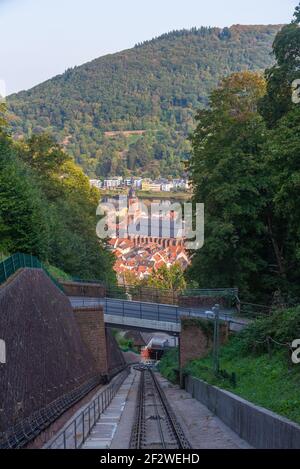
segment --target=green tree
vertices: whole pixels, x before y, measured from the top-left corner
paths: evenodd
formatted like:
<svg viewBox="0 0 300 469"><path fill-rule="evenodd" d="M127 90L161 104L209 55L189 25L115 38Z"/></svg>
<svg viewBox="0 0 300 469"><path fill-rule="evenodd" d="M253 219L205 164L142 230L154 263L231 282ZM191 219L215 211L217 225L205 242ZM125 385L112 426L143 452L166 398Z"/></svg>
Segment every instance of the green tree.
<svg viewBox="0 0 300 469"><path fill-rule="evenodd" d="M0 139L0 250L7 252L15 252L19 251L36 255L43 259L47 259L49 252L49 232L47 214L47 205L42 193L39 188L33 184L33 176L26 166L19 161L12 143L8 137L2 136Z"/></svg>
<svg viewBox="0 0 300 469"><path fill-rule="evenodd" d="M156 271L155 271L142 283L148 287L149 287L161 290L168 290L179 291L183 290L186 286L186 282L184 276L183 270L179 264L175 263L169 269L165 264L161 267Z"/></svg>
<svg viewBox="0 0 300 469"><path fill-rule="evenodd" d="M283 27L281 31L277 34L273 44L273 53L277 63L271 68L266 70L265 76L267 84L267 93L260 103L260 111L269 127L274 127L281 117L295 106L292 100L292 84L295 79L299 79L300 36L300 30L299 26L300 20L300 7L298 6L294 14L295 20Z"/></svg>
<svg viewBox="0 0 300 469"><path fill-rule="evenodd" d="M194 200L205 204L205 245L195 256L188 276L206 287L231 287L238 286L249 299L259 285L262 292L266 288L267 262L263 254L267 244L265 224L263 218L268 199L268 182L262 170L262 149L266 134L265 126L262 119L257 112L257 103L265 91L265 82L257 73L243 72L231 76L223 80L218 89L211 94L209 110L199 111L197 117L197 127L192 137L193 154L190 165L190 169L194 188Z"/></svg>

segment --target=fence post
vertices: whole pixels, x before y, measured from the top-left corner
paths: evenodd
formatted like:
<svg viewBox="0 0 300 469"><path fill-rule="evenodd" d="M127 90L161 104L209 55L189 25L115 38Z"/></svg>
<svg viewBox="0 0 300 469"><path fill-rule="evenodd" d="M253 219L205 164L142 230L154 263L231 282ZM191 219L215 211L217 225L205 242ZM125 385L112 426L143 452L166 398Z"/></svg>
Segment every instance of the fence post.
<svg viewBox="0 0 300 469"><path fill-rule="evenodd" d="M220 308L218 304L216 304L212 309L215 314L214 327L213 351L213 365L214 373L218 375L219 369L219 319L219 308Z"/></svg>
<svg viewBox="0 0 300 469"><path fill-rule="evenodd" d="M75 449L77 449L77 424L76 419L75 417L74 424L74 437Z"/></svg>
<svg viewBox="0 0 300 469"><path fill-rule="evenodd" d="M6 265L6 261L3 261L3 266L4 274L5 282L7 280Z"/></svg>

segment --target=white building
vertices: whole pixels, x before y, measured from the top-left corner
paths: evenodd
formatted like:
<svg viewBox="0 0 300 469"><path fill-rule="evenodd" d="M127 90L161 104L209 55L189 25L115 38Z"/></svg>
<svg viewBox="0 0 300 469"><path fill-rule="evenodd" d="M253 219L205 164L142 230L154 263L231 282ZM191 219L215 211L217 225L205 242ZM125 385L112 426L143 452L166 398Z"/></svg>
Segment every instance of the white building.
<svg viewBox="0 0 300 469"><path fill-rule="evenodd" d="M142 187L142 181L144 181L140 178L141 179L136 179L133 181L133 185L135 189L141 189Z"/></svg>
<svg viewBox="0 0 300 469"><path fill-rule="evenodd" d="M120 187L122 184L123 177L114 177L110 179L105 179L103 183L103 187L108 189L112 189Z"/></svg>

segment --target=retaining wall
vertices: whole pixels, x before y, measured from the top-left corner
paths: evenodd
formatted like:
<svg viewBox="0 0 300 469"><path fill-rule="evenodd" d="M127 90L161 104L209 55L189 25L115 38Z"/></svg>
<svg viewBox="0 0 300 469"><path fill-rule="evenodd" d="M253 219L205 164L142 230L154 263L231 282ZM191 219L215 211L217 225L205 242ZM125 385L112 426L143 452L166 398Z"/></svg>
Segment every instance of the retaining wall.
<svg viewBox="0 0 300 469"><path fill-rule="evenodd" d="M186 317L181 317L180 346L179 344L180 352L180 367L182 368L190 361L201 358L207 355L212 348L213 330L213 322L212 325L212 330L210 335L202 329L199 325L195 325L195 321L194 318ZM222 344L227 343L229 331L228 323L220 323L220 341ZM207 322L204 318L203 322Z"/></svg>
<svg viewBox="0 0 300 469"><path fill-rule="evenodd" d="M108 371L107 353L106 338L103 309L100 305L96 307L76 308L73 309L75 318L81 334L82 339L93 356L95 360L97 370L100 374L107 375Z"/></svg>
<svg viewBox="0 0 300 469"><path fill-rule="evenodd" d="M300 449L300 426L272 412L251 403L229 392L210 385L199 379L194 378L191 376L186 376L185 381L185 389L189 393L196 399L206 406L230 428L253 447L259 449Z"/></svg>
<svg viewBox="0 0 300 469"><path fill-rule="evenodd" d="M98 298L102 298L106 296L106 291L105 286L95 283L84 283L68 281L61 281L59 282L67 296L82 297Z"/></svg>
<svg viewBox="0 0 300 469"><path fill-rule="evenodd" d="M75 390L89 382L97 373L96 361L82 339L69 300L55 285L41 269L23 269L0 289L0 336L6 343L6 364L0 364L0 433L10 427L61 397Z"/></svg>

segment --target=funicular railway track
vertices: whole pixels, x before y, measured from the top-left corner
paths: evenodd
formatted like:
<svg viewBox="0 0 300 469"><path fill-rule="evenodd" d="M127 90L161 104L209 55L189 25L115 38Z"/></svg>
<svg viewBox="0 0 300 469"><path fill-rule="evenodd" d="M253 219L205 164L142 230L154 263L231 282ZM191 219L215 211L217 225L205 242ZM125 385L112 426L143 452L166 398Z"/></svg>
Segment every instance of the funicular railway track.
<svg viewBox="0 0 300 469"><path fill-rule="evenodd" d="M140 368L141 373L136 414L131 436L130 449L189 449L191 446L185 436L178 422L154 373L149 369L144 369Z"/></svg>

